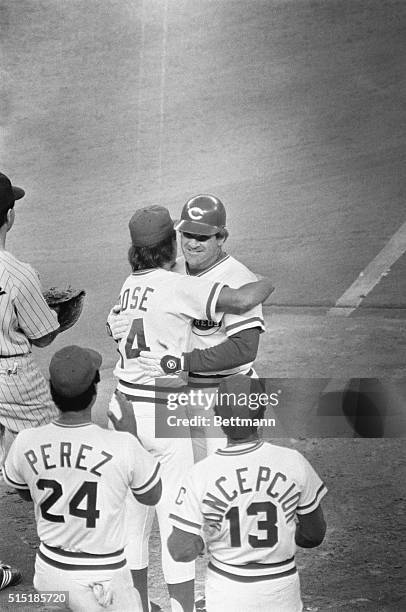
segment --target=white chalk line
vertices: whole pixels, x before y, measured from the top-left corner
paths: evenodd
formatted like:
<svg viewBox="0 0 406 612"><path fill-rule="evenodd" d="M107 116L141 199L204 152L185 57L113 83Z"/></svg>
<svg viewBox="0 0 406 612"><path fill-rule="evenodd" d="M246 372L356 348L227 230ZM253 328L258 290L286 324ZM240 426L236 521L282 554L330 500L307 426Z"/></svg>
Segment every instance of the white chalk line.
<svg viewBox="0 0 406 612"><path fill-rule="evenodd" d="M328 311L329 315L349 316L361 303L365 298L388 272L393 265L406 251L406 220L378 254L359 275L358 277L336 302L335 306Z"/></svg>

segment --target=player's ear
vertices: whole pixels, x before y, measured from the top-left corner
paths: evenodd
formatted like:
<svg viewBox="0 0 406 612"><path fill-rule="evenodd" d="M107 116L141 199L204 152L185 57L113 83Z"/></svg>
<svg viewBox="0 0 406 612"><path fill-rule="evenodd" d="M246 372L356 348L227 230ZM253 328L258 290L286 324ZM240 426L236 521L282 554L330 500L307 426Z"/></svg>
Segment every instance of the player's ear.
<svg viewBox="0 0 406 612"><path fill-rule="evenodd" d="M7 211L7 230L10 230L14 223L15 217L15 213L14 206Z"/></svg>
<svg viewBox="0 0 406 612"><path fill-rule="evenodd" d="M227 229L226 228L222 228L216 235L217 243L221 246L225 243L229 235L229 233Z"/></svg>

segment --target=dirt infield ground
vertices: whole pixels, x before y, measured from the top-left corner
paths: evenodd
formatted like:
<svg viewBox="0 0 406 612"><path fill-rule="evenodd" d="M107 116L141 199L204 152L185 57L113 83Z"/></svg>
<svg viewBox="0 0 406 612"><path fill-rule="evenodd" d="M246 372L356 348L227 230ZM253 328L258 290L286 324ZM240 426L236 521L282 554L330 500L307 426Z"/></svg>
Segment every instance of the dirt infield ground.
<svg viewBox="0 0 406 612"><path fill-rule="evenodd" d="M291 441L287 444L303 452L324 478L330 490L324 504L329 531L321 548L306 551L299 550L297 560L300 573L305 609L313 612L336 611L400 612L406 605L405 552L400 539L402 531L406 528L404 506L406 497L405 480L404 440L354 439L316 439ZM33 592L30 586L33 560L37 543L31 505L18 499L17 494L6 492L4 486L0 485L1 494L0 505L3 526L7 524L7 533L3 531L2 548L9 562L24 568L24 584L0 594L0 610L24 610L22 605L7 605L8 592L21 593ZM159 564L159 539L155 530L151 543L151 557L150 586L152 599L162 605L165 611L169 611L168 602L162 586L164 581ZM205 563L200 559L197 586L201 586ZM52 609L32 605L25 610L48 610Z"/></svg>

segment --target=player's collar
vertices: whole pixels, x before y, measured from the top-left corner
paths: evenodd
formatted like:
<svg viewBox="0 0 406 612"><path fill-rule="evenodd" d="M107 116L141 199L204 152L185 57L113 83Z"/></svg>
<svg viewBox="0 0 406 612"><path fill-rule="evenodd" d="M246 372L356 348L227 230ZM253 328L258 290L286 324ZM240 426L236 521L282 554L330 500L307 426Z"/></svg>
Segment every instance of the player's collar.
<svg viewBox="0 0 406 612"><path fill-rule="evenodd" d="M216 454L231 456L239 455L248 453L253 451L259 448L264 444L263 440L253 440L255 441L246 442L239 444L230 445L225 447L226 448L217 449Z"/></svg>
<svg viewBox="0 0 406 612"><path fill-rule="evenodd" d="M132 275L136 276L143 275L151 274L152 273L162 269L163 268L152 268L150 269L140 270L134 271L133 270Z"/></svg>
<svg viewBox="0 0 406 612"><path fill-rule="evenodd" d="M223 254L221 258L217 260L217 261L207 268L193 275L198 277L203 275L210 271L221 264L225 261L231 257L227 253L223 252ZM190 273L188 264L185 259L185 265L186 271L188 275L192 275Z"/></svg>
<svg viewBox="0 0 406 612"><path fill-rule="evenodd" d="M87 426L92 425L94 425L94 423L89 421L76 423L60 422L55 420L51 422L54 425L65 428L75 428Z"/></svg>

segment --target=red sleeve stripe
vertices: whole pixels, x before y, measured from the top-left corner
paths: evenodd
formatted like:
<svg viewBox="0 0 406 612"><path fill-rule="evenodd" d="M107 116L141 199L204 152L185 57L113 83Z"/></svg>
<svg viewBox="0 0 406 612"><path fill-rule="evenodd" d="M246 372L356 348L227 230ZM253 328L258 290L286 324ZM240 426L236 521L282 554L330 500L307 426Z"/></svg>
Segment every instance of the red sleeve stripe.
<svg viewBox="0 0 406 612"><path fill-rule="evenodd" d="M212 320L212 310L214 305L213 302L220 286L220 283L216 282L213 286L211 290L207 301L206 308L206 314L207 320Z"/></svg>
<svg viewBox="0 0 406 612"><path fill-rule="evenodd" d="M265 324L263 319L259 317L252 317L230 325L225 328L227 333L228 332L235 328L242 327L246 327L248 323L250 327L255 327L259 326L261 327L265 327Z"/></svg>
<svg viewBox="0 0 406 612"><path fill-rule="evenodd" d="M157 477L159 473L160 467L160 463L158 462L151 477L141 486L139 487L131 487L131 489L134 493L139 494L145 492L150 489L153 485L154 483L155 485L154 480L157 480Z"/></svg>
<svg viewBox="0 0 406 612"><path fill-rule="evenodd" d="M170 518L185 525L195 528L200 530L202 526L201 525L187 520L180 517L176 515L171 513L169 516L169 518Z"/></svg>
<svg viewBox="0 0 406 612"><path fill-rule="evenodd" d="M297 509L299 511L305 510L309 508L315 504L320 498L322 494L324 495L327 491L327 489L324 484L323 482L322 484L317 491L315 496L313 500L309 503L301 506L298 506Z"/></svg>
<svg viewBox="0 0 406 612"><path fill-rule="evenodd" d="M5 481L10 485L16 488L28 490L30 489L26 483L21 483L17 482L10 478L7 472L5 465L3 465L3 476Z"/></svg>

